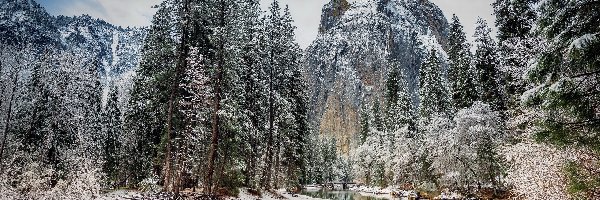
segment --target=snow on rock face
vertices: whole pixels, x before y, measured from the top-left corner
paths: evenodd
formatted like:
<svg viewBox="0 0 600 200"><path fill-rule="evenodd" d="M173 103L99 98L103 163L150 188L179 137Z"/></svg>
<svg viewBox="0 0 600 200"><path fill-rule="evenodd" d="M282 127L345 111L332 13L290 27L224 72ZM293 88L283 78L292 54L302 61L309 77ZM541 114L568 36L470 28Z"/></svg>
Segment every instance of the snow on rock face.
<svg viewBox="0 0 600 200"><path fill-rule="evenodd" d="M303 59L305 75L309 88L310 119L313 126L323 134L334 135L338 140L339 150L347 153L352 139L359 129L359 109L364 104L370 104L375 100L382 101L385 81L390 68L390 60L398 61L399 67L405 69L410 91L414 101L418 101L417 93L418 71L421 63L431 48L442 50L446 48L448 29L448 23L440 9L432 3L426 0L331 0L323 9L320 31L318 36L308 48ZM439 51L444 59L445 52Z"/></svg>
<svg viewBox="0 0 600 200"><path fill-rule="evenodd" d="M131 81L120 81L130 79L126 76L132 75L136 68L145 36L147 31L141 28L126 28L118 27L101 20L93 18L87 15L73 17L59 16L55 17L50 15L37 2L30 0L2 0L0 6L0 44L21 45L28 44L42 49L47 48L53 48L67 50L73 50L80 53L82 57L92 58L100 77L100 81L105 91L109 91L109 88L116 84L123 83L131 83ZM116 85L122 90L127 90L128 85Z"/></svg>

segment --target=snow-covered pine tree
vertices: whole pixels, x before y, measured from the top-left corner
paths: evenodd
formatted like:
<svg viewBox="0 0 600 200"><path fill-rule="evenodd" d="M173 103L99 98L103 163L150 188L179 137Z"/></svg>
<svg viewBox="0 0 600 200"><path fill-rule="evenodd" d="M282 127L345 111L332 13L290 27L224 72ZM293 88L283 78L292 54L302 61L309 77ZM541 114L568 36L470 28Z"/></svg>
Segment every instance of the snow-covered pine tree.
<svg viewBox="0 0 600 200"><path fill-rule="evenodd" d="M209 192L214 192L213 187L233 188L241 186L242 170L237 164L244 161L243 144L245 135L242 131L248 117L244 107L245 97L245 88L243 78L245 74L243 69L247 67L243 57L245 48L248 41L246 37L249 28L255 29L256 27L248 26L248 20L255 20L257 6L247 6L253 1L233 1L216 0L203 2L203 6L198 9L207 18L208 26L211 31L208 38L212 54L205 55L209 62L207 66L210 82L212 86L211 115L210 127L211 131L210 144L207 160L206 174L204 183ZM220 180L216 180L217 176Z"/></svg>
<svg viewBox="0 0 600 200"><path fill-rule="evenodd" d="M264 48L268 43L264 36L264 19L260 10L258 1L254 0L249 0L243 5L247 8L242 8L245 12L244 34L242 34L244 45L242 48L243 69L240 77L244 87L244 99L242 108L245 110L245 118L241 120L249 123L242 123L242 138L241 143L242 149L240 155L244 163L242 171L244 178L244 185L251 188L259 188L260 185L259 180L261 170L260 165L261 158L264 152L262 144L266 130L264 123L267 119L267 110L265 104L268 100L268 93L265 79L266 73L262 65L263 56L265 55Z"/></svg>
<svg viewBox="0 0 600 200"><path fill-rule="evenodd" d="M392 65L392 69L388 75L386 82L386 90L385 94L386 112L385 119L386 131L392 132L398 128L397 126L400 126L397 121L398 116L400 113L396 110L398 106L397 104L398 102L399 89L398 79L401 78L399 74L399 69Z"/></svg>
<svg viewBox="0 0 600 200"><path fill-rule="evenodd" d="M536 13L534 9L534 3L538 0L498 0L493 4L496 17L496 25L499 30L498 36L499 44L498 52L500 57L501 72L501 76L504 80L504 89L507 99L506 106L512 110L517 109L519 105L519 98L526 88L525 74L530 60L539 52L542 47L543 42L535 37L531 33L536 17ZM513 110L508 113L515 113ZM519 13L517 16L513 13Z"/></svg>
<svg viewBox="0 0 600 200"><path fill-rule="evenodd" d="M23 88L28 88L29 84L25 85L18 80L22 79L19 75L26 70L26 65L32 65L36 66L29 56L29 48L23 48L23 49L8 45L4 45L0 51L0 108L2 115L0 115L0 124L2 125L0 128L2 134L0 144L0 174L4 173L9 164L4 162L10 157L7 153L11 143L9 135L13 137L22 132L13 130L19 130L22 126L27 124L22 122L19 118L24 118L21 109L26 106L22 101L27 100L18 94L23 92ZM32 76L40 74L33 72Z"/></svg>
<svg viewBox="0 0 600 200"><path fill-rule="evenodd" d="M472 55L470 49L470 44L467 42L463 27L456 15L453 15L448 41L449 45L448 56L450 66L448 76L452 93L452 101L456 109L459 109L471 106L473 102L478 99L477 86L474 79L476 74L471 65L471 59Z"/></svg>
<svg viewBox="0 0 600 200"><path fill-rule="evenodd" d="M156 160L164 160L164 144L161 145L163 136L166 130L169 93L173 81L180 81L174 78L174 70L177 59L176 50L180 30L179 21L179 0L167 0L157 6L158 10L154 16L142 49L139 67L136 72L134 84L125 117L125 127L128 137L134 138L134 144L128 145L128 155L132 155L127 164L127 183L136 184L146 178L161 174L155 168L164 166Z"/></svg>
<svg viewBox="0 0 600 200"><path fill-rule="evenodd" d="M262 179L262 186L268 188L272 187L272 177L276 163L276 152L277 150L275 146L277 135L276 125L277 115L280 114L277 103L281 100L279 94L277 92L280 81L278 76L281 72L279 67L285 63L279 63L282 61L279 56L282 52L283 43L280 30L282 29L282 23L279 2L274 0L269 8L270 9L265 22L266 37L270 44L267 47L267 57L264 66L267 73L268 101L268 128L266 140L266 161Z"/></svg>
<svg viewBox="0 0 600 200"><path fill-rule="evenodd" d="M384 121L384 117L383 115L385 114L381 107L380 101L377 99L375 99L372 107L371 108L371 116L373 117L371 120L372 128L373 128L378 131L383 131L385 122Z"/></svg>
<svg viewBox="0 0 600 200"><path fill-rule="evenodd" d="M284 175L280 172L291 173L291 168L284 170L280 167L292 167L290 162L301 161L294 155L298 145L303 146L302 142L305 132L296 132L295 115L295 103L298 99L302 103L302 89L303 87L299 81L299 67L300 49L294 41L293 30L296 28L291 25L291 17L288 9L281 10L278 1L273 1L265 22L265 36L269 42L267 46L267 56L264 63L265 70L268 75L266 81L268 84L268 112L268 117L269 127L266 140L266 147L267 160L266 167L264 171L264 179L263 183L270 187L279 186ZM301 117L302 114L296 116ZM285 164L281 162L290 163Z"/></svg>
<svg viewBox="0 0 600 200"><path fill-rule="evenodd" d="M360 130L358 136L358 145L362 145L370 135L371 123L371 113L369 108L367 104L363 104L360 110Z"/></svg>
<svg viewBox="0 0 600 200"><path fill-rule="evenodd" d="M12 139L10 161L11 171L7 178L13 183L25 185L24 190L33 191L23 196L30 198L38 198L39 192L53 190L53 198L63 198L64 190L68 190L72 194L80 194L81 190L71 188L83 176L87 176L85 191L96 194L99 190L96 186L101 182L100 167L101 160L96 153L100 151L100 145L95 136L99 135L99 129L100 125L98 115L101 105L101 93L99 77L95 60L80 52L76 51L72 52L53 49L46 49L45 55L38 55L36 50L28 50L15 55L28 55L20 59L24 71L32 72L19 78L19 89L18 104L13 105L16 113L14 120L10 120L11 128L7 133ZM31 184L30 179L46 179L46 181ZM28 178L22 179L16 174L29 174Z"/></svg>
<svg viewBox="0 0 600 200"><path fill-rule="evenodd" d="M283 63L287 66L282 72L285 76L284 85L281 92L285 94L288 104L288 110L286 115L291 119L287 133L284 137L283 141L280 145L284 148L282 162L285 178L285 186L289 188L293 187L300 188L300 183L299 177L304 168L302 156L304 153L305 148L307 148L306 143L309 134L308 119L308 108L304 81L301 71L301 65L300 60L302 56L302 51L300 47L296 42L294 32L296 27L292 25L293 21L288 5L286 6L282 18L282 35L285 47Z"/></svg>
<svg viewBox="0 0 600 200"><path fill-rule="evenodd" d="M401 69L398 69L397 63L392 61L392 69L386 81L386 116L385 120L386 124L386 132L392 133L406 126L410 127L414 126L413 115L413 104L408 89L408 83L406 79L405 73L403 73Z"/></svg>
<svg viewBox="0 0 600 200"><path fill-rule="evenodd" d="M119 94L116 86L112 86L110 90L102 114L102 127L101 132L102 138L102 148L103 152L102 154L104 159L103 168L104 173L106 173L109 183L114 187L119 185L116 181L123 181L119 179L121 172L121 161L125 160L121 154L122 138L123 124L121 117L121 111L118 105L118 100Z"/></svg>
<svg viewBox="0 0 600 200"><path fill-rule="evenodd" d="M596 1L589 0L571 1L549 0L542 3L540 7L540 17L538 23L540 36L549 41L549 46L542 51L536 63L529 72L529 79L537 86L523 94L522 99L535 108L541 108L545 116L539 120L542 130L536 133L537 139L559 145L589 149L597 155L600 148L600 65L598 61L600 57L600 29L598 25L600 4ZM599 195L598 165L584 167L576 162L569 172L572 193L578 198L584 199ZM581 177L595 177L590 179Z"/></svg>
<svg viewBox="0 0 600 200"><path fill-rule="evenodd" d="M477 22L474 36L477 49L476 49L474 61L475 69L477 70L480 96L479 98L482 102L490 104L495 111L502 111L506 110L505 107L504 94L502 88L503 82L500 75L498 57L496 44L490 35L491 30L484 19L479 18Z"/></svg>
<svg viewBox="0 0 600 200"><path fill-rule="evenodd" d="M419 94L420 98L419 113L420 120L426 122L434 116L449 116L451 113L451 102L448 88L447 79L442 74L442 64L435 49L432 49L429 54L427 60L424 61L420 69L420 79Z"/></svg>
<svg viewBox="0 0 600 200"><path fill-rule="evenodd" d="M535 22L536 14L532 4L538 0L496 0L492 5L494 8L494 14L496 15L496 19L495 23L498 28L498 38L501 43L506 40L510 38L526 38L530 33L530 31L533 27Z"/></svg>

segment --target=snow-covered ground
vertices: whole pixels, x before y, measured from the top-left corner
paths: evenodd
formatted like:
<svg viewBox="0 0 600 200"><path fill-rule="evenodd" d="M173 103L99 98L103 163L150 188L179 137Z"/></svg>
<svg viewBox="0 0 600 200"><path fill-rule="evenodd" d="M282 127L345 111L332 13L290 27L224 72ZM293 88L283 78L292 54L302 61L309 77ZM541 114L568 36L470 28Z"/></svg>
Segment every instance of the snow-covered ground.
<svg viewBox="0 0 600 200"><path fill-rule="evenodd" d="M128 190L117 190L107 193L103 194L97 199L104 200L124 199L140 199L144 197L140 192Z"/></svg>
<svg viewBox="0 0 600 200"><path fill-rule="evenodd" d="M276 190L274 194L267 192L263 192L262 196L255 196L250 193L246 188L241 188L238 197L230 197L226 200L259 200L257 199L266 200L280 200L284 199L293 200L322 200L317 198L313 198L305 195L293 195L288 193L283 189ZM101 195L98 199L103 200L109 200L132 199L169 199L168 196L164 196L164 198L159 194L151 195L142 193L137 191L127 190L118 190L110 192Z"/></svg>
<svg viewBox="0 0 600 200"><path fill-rule="evenodd" d="M274 194L267 192L263 192L262 197L258 196L251 195L247 190L246 188L241 188L238 197L232 197L228 199L233 200L259 200L257 199L266 200L281 200L280 196L284 198L282 199L297 200L319 200L318 198L314 198L304 195L299 194L295 195L293 195L287 192L283 189L275 190L276 194Z"/></svg>
<svg viewBox="0 0 600 200"><path fill-rule="evenodd" d="M388 188L372 187L361 186L359 187L354 187L349 189L358 193L362 196L372 197L380 199L409 199L409 197L416 197L416 191L412 190L403 190L395 189L398 187L386 187ZM459 194L452 192L445 191L432 199L453 199L451 198L459 199L464 198ZM395 198L393 195L394 193L397 194Z"/></svg>

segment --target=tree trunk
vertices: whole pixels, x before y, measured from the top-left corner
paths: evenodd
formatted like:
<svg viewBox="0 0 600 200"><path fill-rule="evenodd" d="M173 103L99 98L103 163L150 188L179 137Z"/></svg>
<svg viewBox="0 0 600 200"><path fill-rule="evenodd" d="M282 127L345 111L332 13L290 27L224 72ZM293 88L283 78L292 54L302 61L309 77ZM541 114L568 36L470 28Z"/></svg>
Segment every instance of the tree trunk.
<svg viewBox="0 0 600 200"><path fill-rule="evenodd" d="M172 142L173 132L173 117L176 105L176 97L179 87L179 81L184 70L185 70L187 63L186 59L188 55L188 50L187 46L188 34L187 26L188 21L187 16L189 12L189 0L184 0L183 8L182 25L182 32L181 41L179 49L178 62L176 66L175 72L175 76L171 86L171 90L169 100L168 114L167 125L167 133L166 140L167 140L165 156L165 164L164 191L173 191L174 187L171 178L173 173L171 167ZM179 191L175 191L176 193Z"/></svg>
<svg viewBox="0 0 600 200"><path fill-rule="evenodd" d="M174 88L172 88L171 94L170 94L168 111L167 130L166 140L167 140L165 156L164 160L164 181L163 186L164 186L163 190L169 192L167 191L171 191L171 182L170 184L171 178L171 169L170 165L171 165L170 161L171 157L171 144L172 128L173 108Z"/></svg>
<svg viewBox="0 0 600 200"><path fill-rule="evenodd" d="M274 104L274 88L273 84L274 80L273 76L274 74L273 70L274 66L274 51L271 47L270 54L269 79L269 129L267 137L267 166L264 172L265 180L263 180L263 185L266 189L270 189L271 180L273 164L273 145L274 141L273 137L274 133L274 119L275 115ZM273 41L272 34L270 40Z"/></svg>
<svg viewBox="0 0 600 200"><path fill-rule="evenodd" d="M218 60L215 81L214 98L213 102L212 125L212 130L211 141L208 164L207 172L205 180L205 189L209 194L213 194L213 176L215 165L214 167L217 154L218 143L219 139L219 118L218 113L220 109L221 93L221 86L224 61L224 37L221 33L221 40L219 45ZM223 27L225 26L225 4L224 0L221 0L220 4L220 26Z"/></svg>

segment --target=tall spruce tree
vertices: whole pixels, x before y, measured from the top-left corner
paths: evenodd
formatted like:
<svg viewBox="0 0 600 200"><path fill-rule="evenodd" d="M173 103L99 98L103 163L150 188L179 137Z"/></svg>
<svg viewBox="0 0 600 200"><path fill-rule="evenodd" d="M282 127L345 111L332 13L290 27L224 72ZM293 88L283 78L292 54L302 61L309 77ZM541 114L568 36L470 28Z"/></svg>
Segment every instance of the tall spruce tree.
<svg viewBox="0 0 600 200"><path fill-rule="evenodd" d="M396 62L392 62L392 70L388 76L388 78L386 81L386 116L385 120L386 124L386 131L390 132L394 132L405 126L409 126L409 127L414 125L413 118L413 104L408 89L408 85L405 74L401 69L398 69L398 65Z"/></svg>
<svg viewBox="0 0 600 200"><path fill-rule="evenodd" d="M429 54L427 60L424 61L420 69L420 78L419 95L420 97L419 114L421 120L428 121L433 117L438 116L444 116L448 117L451 113L451 101L450 99L447 81L442 74L442 64L435 49L432 49Z"/></svg>
<svg viewBox="0 0 600 200"><path fill-rule="evenodd" d="M304 165L302 157L306 145L309 132L308 121L308 103L306 97L305 85L301 71L301 64L300 60L302 55L302 50L296 42L294 33L295 29L289 8L290 7L286 6L282 20L283 24L282 31L282 35L285 47L285 57L284 61L287 65L285 69L282 73L286 75L285 83L287 83L283 89L287 97L289 103L288 110L288 115L292 120L290 124L289 131L281 144L284 148L282 161L285 173L285 186L300 188L300 183L299 176L304 169Z"/></svg>
<svg viewBox="0 0 600 200"><path fill-rule="evenodd" d="M496 17L496 21L495 23L498 28L498 38L500 42L502 42L510 38L524 38L529 35L530 31L533 27L536 16L535 11L533 7L533 3L538 0L497 0L493 3L494 11Z"/></svg>
<svg viewBox="0 0 600 200"><path fill-rule="evenodd" d="M498 38L499 42L498 53L500 57L501 73L505 83L504 88L506 95L506 104L512 113L520 106L519 97L525 91L527 83L524 74L526 71L529 63L537 53L542 48L543 44L538 38L533 36L532 31L537 15L534 9L534 4L538 0L497 0L493 5L496 18L496 25L499 29Z"/></svg>
<svg viewBox="0 0 600 200"><path fill-rule="evenodd" d="M154 17L143 47L139 66L132 91L127 113L125 117L125 129L135 139L135 143L129 147L128 152L133 158L127 164L128 173L127 181L132 184L137 184L145 178L161 174L163 164L159 162L164 160L165 145L161 144L166 133L170 92L174 81L180 81L174 77L178 37L178 33L180 29L178 16L180 0L169 0L161 3Z"/></svg>
<svg viewBox="0 0 600 200"><path fill-rule="evenodd" d="M487 25L486 21L479 17L474 36L477 49L476 49L474 62L476 71L477 69L480 97L480 101L490 104L495 111L502 111L506 110L504 98L504 94L502 88L503 83L500 74L496 42L490 36L491 29Z"/></svg>
<svg viewBox="0 0 600 200"><path fill-rule="evenodd" d="M119 180L120 161L124 159L120 157L122 132L123 129L121 117L121 111L118 105L118 96L119 94L116 86L112 86L109 92L105 107L102 114L103 151L104 163L103 170L107 175L109 181L114 183Z"/></svg>
<svg viewBox="0 0 600 200"><path fill-rule="evenodd" d="M569 147L579 147L591 150L596 156L600 150L600 86L600 65L598 61L600 57L600 28L597 24L600 19L600 4L596 1L566 1L550 0L544 2L540 7L540 18L538 23L540 35L549 41L549 45L540 55L535 66L529 73L529 80L533 82L538 86L525 93L522 98L533 108L541 108L544 117L538 121L542 129L535 134L538 140ZM598 170L585 166L588 164L572 163L567 170L570 183L569 187L575 198L583 199L596 197L600 188Z"/></svg>
<svg viewBox="0 0 600 200"><path fill-rule="evenodd" d="M456 110L463 108L470 107L474 101L478 100L477 86L475 83L474 77L476 77L476 74L471 65L471 57L470 46L467 42L463 27L456 15L453 15L448 41L449 45L448 56L450 66L448 76L452 93L452 101Z"/></svg>

